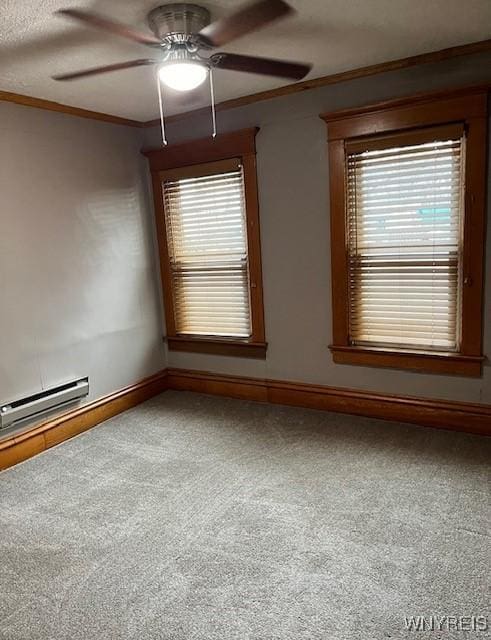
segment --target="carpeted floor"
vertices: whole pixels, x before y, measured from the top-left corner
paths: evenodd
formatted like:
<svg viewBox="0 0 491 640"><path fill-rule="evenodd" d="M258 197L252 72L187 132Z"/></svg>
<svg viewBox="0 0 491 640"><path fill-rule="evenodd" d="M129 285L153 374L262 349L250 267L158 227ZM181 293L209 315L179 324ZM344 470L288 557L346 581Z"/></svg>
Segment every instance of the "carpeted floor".
<svg viewBox="0 0 491 640"><path fill-rule="evenodd" d="M378 640L410 638L484 638L486 633L451 631L427 633L405 630L405 616L486 616L489 597L486 577L489 558L488 484L489 439L353 417L170 391L78 437L0 475L0 639L5 640L312 640Z"/></svg>

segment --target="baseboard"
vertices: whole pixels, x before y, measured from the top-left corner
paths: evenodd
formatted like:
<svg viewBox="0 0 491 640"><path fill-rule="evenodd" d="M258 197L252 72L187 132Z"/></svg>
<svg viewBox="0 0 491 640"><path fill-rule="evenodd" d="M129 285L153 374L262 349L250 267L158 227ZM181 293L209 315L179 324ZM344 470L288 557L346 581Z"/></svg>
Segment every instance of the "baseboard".
<svg viewBox="0 0 491 640"><path fill-rule="evenodd" d="M186 390L237 398L338 412L409 423L438 428L461 431L483 435L491 435L491 406L471 403L426 399L416 397L392 395L301 383L221 375L206 372L176 369L168 369L167 385L169 389Z"/></svg>
<svg viewBox="0 0 491 640"><path fill-rule="evenodd" d="M482 435L491 435L491 405L426 399L416 397L392 395L301 383L216 374L208 372L179 369L168 369L81 407L49 420L24 433L0 441L0 471L10 467L89 429L114 416L127 410L168 389L185 390L242 399L316 409L416 424L424 426L461 431Z"/></svg>
<svg viewBox="0 0 491 640"><path fill-rule="evenodd" d="M83 406L46 421L24 433L13 436L0 441L0 470L5 469L85 431L110 418L129 409L154 396L166 390L167 386L167 374L164 370L139 382L117 391Z"/></svg>

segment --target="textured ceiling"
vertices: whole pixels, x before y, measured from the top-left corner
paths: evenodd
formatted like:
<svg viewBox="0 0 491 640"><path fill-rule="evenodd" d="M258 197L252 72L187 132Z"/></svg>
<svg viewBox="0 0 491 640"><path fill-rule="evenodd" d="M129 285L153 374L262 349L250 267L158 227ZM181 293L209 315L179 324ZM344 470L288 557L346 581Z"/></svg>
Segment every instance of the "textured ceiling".
<svg viewBox="0 0 491 640"><path fill-rule="evenodd" d="M145 13L159 4L157 0L0 0L0 89L139 120L148 120L158 116L156 92L151 68L138 68L61 84L50 79L52 74L142 57L153 57L150 49L52 15L55 10L65 7L83 7L145 29ZM299 14L238 40L223 50L312 62L314 66L308 79L386 61L491 38L491 0L289 0ZM240 73L216 71L215 82L218 101L279 87L288 83L283 80ZM167 95L170 112L189 110L205 104L206 97L198 92L183 96ZM243 4L243 0L194 0L210 9L214 19Z"/></svg>

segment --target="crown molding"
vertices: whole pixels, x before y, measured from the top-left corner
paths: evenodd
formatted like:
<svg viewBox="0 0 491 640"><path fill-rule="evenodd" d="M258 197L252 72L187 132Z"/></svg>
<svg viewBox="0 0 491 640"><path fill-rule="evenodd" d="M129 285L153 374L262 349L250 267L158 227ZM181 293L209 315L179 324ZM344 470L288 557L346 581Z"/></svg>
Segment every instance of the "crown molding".
<svg viewBox="0 0 491 640"><path fill-rule="evenodd" d="M275 98L281 97L319 88L330 85L379 74L408 68L421 65L435 63L457 57L491 51L491 39L452 47L436 51L363 67L300 82L269 90L224 101L216 105L216 112L228 110ZM209 113L209 106L176 114L165 119L167 123L176 122L184 119ZM144 127L152 127L160 125L159 118L142 123Z"/></svg>
<svg viewBox="0 0 491 640"><path fill-rule="evenodd" d="M78 117L114 124L140 128L144 126L144 123L134 120L124 118L100 112L85 109L35 97L4 91L0 91L0 101L9 102L25 106L32 107Z"/></svg>
<svg viewBox="0 0 491 640"><path fill-rule="evenodd" d="M428 53L408 57L359 68L291 84L278 88L227 100L216 105L217 112L228 110L275 98L294 94L330 85L361 78L420 65L435 63L457 57L491 51L491 39L460 45ZM147 128L159 125L160 120L139 121L68 105L61 103L31 96L0 90L0 100L88 119L137 128ZM198 109L175 114L165 120L169 123L208 113L209 106Z"/></svg>

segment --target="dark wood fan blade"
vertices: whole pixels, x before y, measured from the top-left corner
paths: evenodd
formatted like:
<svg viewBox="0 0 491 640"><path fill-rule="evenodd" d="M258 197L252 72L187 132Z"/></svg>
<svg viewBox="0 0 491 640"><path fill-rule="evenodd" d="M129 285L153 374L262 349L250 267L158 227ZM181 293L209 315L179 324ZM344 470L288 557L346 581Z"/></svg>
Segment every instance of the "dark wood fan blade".
<svg viewBox="0 0 491 640"><path fill-rule="evenodd" d="M210 57L211 62L218 68L267 75L276 76L290 79L299 80L305 77L311 69L313 65L293 62L227 53L217 53Z"/></svg>
<svg viewBox="0 0 491 640"><path fill-rule="evenodd" d="M197 34L199 41L208 46L216 47L224 45L237 38L259 28L271 22L294 12L293 8L288 5L284 0L260 0L248 5L238 11L225 18L218 20L205 27Z"/></svg>
<svg viewBox="0 0 491 640"><path fill-rule="evenodd" d="M63 81L68 80L72 80L84 77L106 73L139 66L157 64L157 60L147 59L139 59L130 61L92 68L80 71L52 76L54 80L59 80Z"/></svg>
<svg viewBox="0 0 491 640"><path fill-rule="evenodd" d="M161 45L161 40L150 34L144 33L123 24L114 21L98 14L77 9L62 9L55 12L57 14L77 20L89 25L146 45Z"/></svg>

